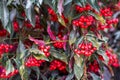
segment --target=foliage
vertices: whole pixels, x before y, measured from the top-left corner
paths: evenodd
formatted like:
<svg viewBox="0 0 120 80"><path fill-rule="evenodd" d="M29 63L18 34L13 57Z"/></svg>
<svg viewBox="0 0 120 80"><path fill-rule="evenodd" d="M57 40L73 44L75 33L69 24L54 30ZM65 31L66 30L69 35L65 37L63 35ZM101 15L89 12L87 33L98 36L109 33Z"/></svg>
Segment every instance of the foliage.
<svg viewBox="0 0 120 80"><path fill-rule="evenodd" d="M115 27L118 23L118 19L112 17L114 13L117 6L113 9L109 7L114 6L119 2L116 0L60 0L1 0L0 3L0 79L17 80L99 80L103 79L104 66L111 67L111 66L115 67L119 67L119 63L118 58L114 51L109 46L108 41L108 37L104 34L107 34L109 30ZM116 32L115 35L119 34L119 32ZM116 36L117 40L120 36ZM108 3L112 3L111 5Z"/></svg>

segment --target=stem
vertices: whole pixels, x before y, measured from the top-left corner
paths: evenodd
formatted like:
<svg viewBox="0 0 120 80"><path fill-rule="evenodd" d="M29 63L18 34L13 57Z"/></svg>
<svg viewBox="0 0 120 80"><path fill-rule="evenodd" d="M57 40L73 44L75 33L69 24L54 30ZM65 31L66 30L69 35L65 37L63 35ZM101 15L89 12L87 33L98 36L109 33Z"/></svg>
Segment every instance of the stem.
<svg viewBox="0 0 120 80"><path fill-rule="evenodd" d="M85 56L84 63L84 71L82 80L87 80L87 69L86 62L88 58L86 57Z"/></svg>
<svg viewBox="0 0 120 80"><path fill-rule="evenodd" d="M59 40L61 41L56 41L46 42L46 46L48 44L59 42L66 42L70 40Z"/></svg>

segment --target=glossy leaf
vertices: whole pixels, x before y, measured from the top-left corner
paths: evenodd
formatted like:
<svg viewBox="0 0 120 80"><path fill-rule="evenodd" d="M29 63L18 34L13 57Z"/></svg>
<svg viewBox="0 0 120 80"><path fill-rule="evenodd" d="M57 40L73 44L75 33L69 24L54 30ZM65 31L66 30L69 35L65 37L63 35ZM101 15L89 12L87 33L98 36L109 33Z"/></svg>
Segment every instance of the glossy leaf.
<svg viewBox="0 0 120 80"><path fill-rule="evenodd" d="M92 34L87 36L88 41L92 42L93 46L97 48L98 51L103 42L98 42L98 38L97 40L96 38L93 34L93 37Z"/></svg>
<svg viewBox="0 0 120 80"><path fill-rule="evenodd" d="M103 24L105 24L105 19L103 18L104 17L98 14L92 13L94 12L91 12L87 13L93 16Z"/></svg>
<svg viewBox="0 0 120 80"><path fill-rule="evenodd" d="M5 28L11 35L12 36L14 31L13 28L11 20Z"/></svg>
<svg viewBox="0 0 120 80"><path fill-rule="evenodd" d="M37 80L39 80L40 76L40 71L38 67L32 67L32 69L36 72L37 78Z"/></svg>
<svg viewBox="0 0 120 80"><path fill-rule="evenodd" d="M71 4L73 0L65 0L64 5L64 6L69 4L70 2Z"/></svg>
<svg viewBox="0 0 120 80"><path fill-rule="evenodd" d="M27 2L26 6L26 9L30 8L35 1L36 0L27 0L26 4Z"/></svg>
<svg viewBox="0 0 120 80"><path fill-rule="evenodd" d="M56 38L52 31L51 32L50 24L48 24L47 31L49 35L52 40L56 40Z"/></svg>
<svg viewBox="0 0 120 80"><path fill-rule="evenodd" d="M16 15L17 11L16 9L12 9L10 12L10 20L13 21Z"/></svg>
<svg viewBox="0 0 120 80"><path fill-rule="evenodd" d="M41 54L34 54L33 56L38 60L44 60L49 61L49 59L45 56Z"/></svg>
<svg viewBox="0 0 120 80"><path fill-rule="evenodd" d="M77 35L76 31L74 30L73 29L70 33L69 40L69 44L71 45L76 41Z"/></svg>
<svg viewBox="0 0 120 80"><path fill-rule="evenodd" d="M64 42L63 46L64 50L66 50L66 46L67 42ZM64 35L63 38L63 40L67 40L67 35Z"/></svg>
<svg viewBox="0 0 120 80"><path fill-rule="evenodd" d="M43 52L39 50L34 48L35 49L30 49L29 52L32 53L35 58L39 60L42 59L43 60L50 61L48 59Z"/></svg>
<svg viewBox="0 0 120 80"><path fill-rule="evenodd" d="M98 1L96 0L87 0L92 7L98 12L99 12L99 8Z"/></svg>
<svg viewBox="0 0 120 80"><path fill-rule="evenodd" d="M9 5L15 0L8 0L7 5Z"/></svg>
<svg viewBox="0 0 120 80"><path fill-rule="evenodd" d="M63 62L68 63L67 60L67 55L66 57L65 53L59 52L61 51L51 50L50 52L52 56L63 61Z"/></svg>
<svg viewBox="0 0 120 80"><path fill-rule="evenodd" d="M1 9L0 10L0 15L1 13L0 17L1 15L1 20L4 27L6 27L9 21L9 11L6 4L6 0L5 2L4 0L0 2L1 3L0 7Z"/></svg>
<svg viewBox="0 0 120 80"><path fill-rule="evenodd" d="M72 80L74 76L74 74L69 74L66 78L65 80Z"/></svg>
<svg viewBox="0 0 120 80"><path fill-rule="evenodd" d="M23 65L21 65L19 69L20 77L21 75L22 80L28 80L28 75L27 68Z"/></svg>
<svg viewBox="0 0 120 80"><path fill-rule="evenodd" d="M58 7L57 5L58 11L58 12L60 15L61 17L62 15L63 10L64 12L63 5L64 0L59 0L58 3Z"/></svg>
<svg viewBox="0 0 120 80"><path fill-rule="evenodd" d="M11 60L8 60L6 63L6 75L7 75L12 72L14 71L14 67L12 63L11 64Z"/></svg>
<svg viewBox="0 0 120 80"><path fill-rule="evenodd" d="M45 45L45 42L42 40L34 39L33 37L29 36L29 40L33 41L34 43L40 46L43 45Z"/></svg>
<svg viewBox="0 0 120 80"><path fill-rule="evenodd" d="M83 58L80 56L74 55L75 63L78 67L81 67L83 64Z"/></svg>
<svg viewBox="0 0 120 80"><path fill-rule="evenodd" d="M43 1L44 0L39 0L39 4L41 5Z"/></svg>
<svg viewBox="0 0 120 80"><path fill-rule="evenodd" d="M24 58L26 54L24 53L26 52L24 44L23 45L22 41L19 41L18 47L17 50L17 58L20 59Z"/></svg>
<svg viewBox="0 0 120 80"><path fill-rule="evenodd" d="M76 45L77 46L83 41L83 37L81 37L77 40Z"/></svg>
<svg viewBox="0 0 120 80"><path fill-rule="evenodd" d="M62 25L66 27L66 24L64 20L61 16L58 15L58 20Z"/></svg>
<svg viewBox="0 0 120 80"><path fill-rule="evenodd" d="M93 73L90 73L91 77L92 75L93 80L101 80L100 77Z"/></svg>
<svg viewBox="0 0 120 80"><path fill-rule="evenodd" d="M85 0L79 0L82 5L85 6L87 1Z"/></svg>
<svg viewBox="0 0 120 80"><path fill-rule="evenodd" d="M83 74L83 68L78 66L76 65L78 64L74 64L74 70L75 78L76 76L77 80L80 80Z"/></svg>
<svg viewBox="0 0 120 80"><path fill-rule="evenodd" d="M35 27L35 17L34 6L32 5L28 7L25 9L25 11L26 15L33 27ZM30 0L28 0L28 1L29 1Z"/></svg>

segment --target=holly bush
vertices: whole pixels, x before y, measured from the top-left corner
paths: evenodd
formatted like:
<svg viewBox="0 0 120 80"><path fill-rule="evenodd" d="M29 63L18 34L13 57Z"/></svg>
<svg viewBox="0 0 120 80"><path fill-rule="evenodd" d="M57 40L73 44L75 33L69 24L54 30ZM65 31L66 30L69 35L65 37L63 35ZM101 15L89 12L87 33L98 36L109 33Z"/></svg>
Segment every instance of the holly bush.
<svg viewBox="0 0 120 80"><path fill-rule="evenodd" d="M105 34L112 28L116 26L118 22L117 18L112 17L115 11L115 4L117 4L118 0L1 0L0 3L0 80L7 80L102 80L104 77L103 73L104 71L104 66L108 67L112 75L112 70L111 66L115 67L119 67L119 63L118 58L114 51L109 46L108 42L108 38Z"/></svg>

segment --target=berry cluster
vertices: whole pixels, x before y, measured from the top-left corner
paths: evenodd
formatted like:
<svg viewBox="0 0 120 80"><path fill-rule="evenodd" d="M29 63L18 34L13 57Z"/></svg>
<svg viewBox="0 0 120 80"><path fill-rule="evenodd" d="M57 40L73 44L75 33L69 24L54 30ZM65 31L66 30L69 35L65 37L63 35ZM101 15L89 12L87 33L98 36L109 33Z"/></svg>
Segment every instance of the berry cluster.
<svg viewBox="0 0 120 80"><path fill-rule="evenodd" d="M57 15L55 13L53 9L49 7L48 9L48 13L51 15L50 18L52 21L58 21Z"/></svg>
<svg viewBox="0 0 120 80"><path fill-rule="evenodd" d="M63 38L62 34L58 34L57 37L59 40L56 40L54 44L52 45L56 48L63 49L64 43L65 42L61 42L59 41L64 39Z"/></svg>
<svg viewBox="0 0 120 80"><path fill-rule="evenodd" d="M56 14L53 9L49 7L48 10L49 15L50 13L50 19L53 21L58 21L57 15ZM65 14L62 14L61 17L65 22L66 23L68 23L68 19L63 15Z"/></svg>
<svg viewBox="0 0 120 80"><path fill-rule="evenodd" d="M102 15L106 17L111 16L112 16L113 12L109 9L111 8L104 8L100 10L101 14Z"/></svg>
<svg viewBox="0 0 120 80"><path fill-rule="evenodd" d="M108 56L109 60L108 64L114 66L114 67L118 67L119 65L118 61L117 56L116 54L112 54L112 52L108 50L106 50L106 55Z"/></svg>
<svg viewBox="0 0 120 80"><path fill-rule="evenodd" d="M114 18L116 19L107 20L106 23L109 24L107 25L114 24L118 23L118 19Z"/></svg>
<svg viewBox="0 0 120 80"><path fill-rule="evenodd" d="M3 37L7 35L7 30L3 29L1 30L0 31L0 37Z"/></svg>
<svg viewBox="0 0 120 80"><path fill-rule="evenodd" d="M99 70L100 69L99 66L98 62L95 60L90 64L89 65L88 70L92 72L97 73Z"/></svg>
<svg viewBox="0 0 120 80"><path fill-rule="evenodd" d="M75 6L76 11L82 13L80 12L87 11L88 11L92 9L90 5L86 5L85 7L82 7L78 5Z"/></svg>
<svg viewBox="0 0 120 80"><path fill-rule="evenodd" d="M13 28L15 32L18 32L19 30L19 25L17 21L15 21L17 20L13 21Z"/></svg>
<svg viewBox="0 0 120 80"><path fill-rule="evenodd" d="M33 29L41 29L42 27L40 24L40 20L39 16L36 15L35 18L36 19L35 22L36 20L35 24L35 28ZM33 27L29 21L27 20L25 21L24 22L24 26L28 28L33 28Z"/></svg>
<svg viewBox="0 0 120 80"><path fill-rule="evenodd" d="M17 74L18 72L18 70L13 70L15 71L11 72L7 75L6 76L6 71L4 67L2 66L0 66L0 78L9 78Z"/></svg>
<svg viewBox="0 0 120 80"><path fill-rule="evenodd" d="M92 43L83 43L85 42L79 44L77 49L74 50L75 53L79 55L91 56L96 49L97 48L93 46Z"/></svg>
<svg viewBox="0 0 120 80"><path fill-rule="evenodd" d="M32 26L28 20L27 19L24 23L24 26L28 28L32 28Z"/></svg>
<svg viewBox="0 0 120 80"><path fill-rule="evenodd" d="M40 19L39 16L35 16L36 21L35 25L35 29L42 29L42 27L40 23Z"/></svg>
<svg viewBox="0 0 120 80"><path fill-rule="evenodd" d="M52 45L55 47L61 49L63 48L64 43L59 41L57 41Z"/></svg>
<svg viewBox="0 0 120 80"><path fill-rule="evenodd" d="M50 56L50 51L49 53L50 47L51 46L42 46L44 45L40 46L39 45L38 49L43 52L44 52L45 56L48 57Z"/></svg>
<svg viewBox="0 0 120 80"><path fill-rule="evenodd" d="M107 28L111 28L113 26L106 24L104 25L100 23L99 22L97 30L98 29L99 30L103 30Z"/></svg>
<svg viewBox="0 0 120 80"><path fill-rule="evenodd" d="M44 60L37 60L37 59L33 57L29 57L25 63L25 66L30 67L37 66L41 66L42 63L46 61Z"/></svg>
<svg viewBox="0 0 120 80"><path fill-rule="evenodd" d="M22 13L21 11L21 16L25 18L26 16L25 11L23 11Z"/></svg>
<svg viewBox="0 0 120 80"><path fill-rule="evenodd" d="M91 16L82 16L78 19L73 21L73 25L83 28L88 28L91 24L92 26L92 24L94 20L95 19Z"/></svg>
<svg viewBox="0 0 120 80"><path fill-rule="evenodd" d="M112 26L110 25L115 24L119 23L118 22L118 19L110 19L112 20L107 20L105 25L104 25L100 23L99 22L98 29L99 30L103 30L107 28L111 28Z"/></svg>
<svg viewBox="0 0 120 80"><path fill-rule="evenodd" d="M13 45L5 44L0 44L0 55L4 54L2 53L7 53L11 51L13 47Z"/></svg>
<svg viewBox="0 0 120 80"><path fill-rule="evenodd" d="M66 63L59 60L53 60L50 65L50 70L52 71L58 69L60 71L65 72L66 70Z"/></svg>

